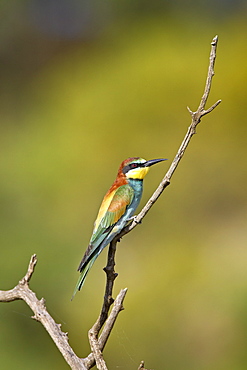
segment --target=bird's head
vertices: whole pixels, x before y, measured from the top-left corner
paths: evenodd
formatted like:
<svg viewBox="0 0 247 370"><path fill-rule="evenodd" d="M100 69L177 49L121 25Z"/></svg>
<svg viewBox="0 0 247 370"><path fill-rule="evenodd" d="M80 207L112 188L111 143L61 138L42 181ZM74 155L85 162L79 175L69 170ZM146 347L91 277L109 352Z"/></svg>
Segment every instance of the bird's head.
<svg viewBox="0 0 247 370"><path fill-rule="evenodd" d="M165 160L167 159L155 159L146 161L145 159L138 157L131 157L133 158L129 158L122 162L121 167L120 165L119 172L120 172L125 175L126 179L137 179L141 180L145 177L149 170L150 166Z"/></svg>

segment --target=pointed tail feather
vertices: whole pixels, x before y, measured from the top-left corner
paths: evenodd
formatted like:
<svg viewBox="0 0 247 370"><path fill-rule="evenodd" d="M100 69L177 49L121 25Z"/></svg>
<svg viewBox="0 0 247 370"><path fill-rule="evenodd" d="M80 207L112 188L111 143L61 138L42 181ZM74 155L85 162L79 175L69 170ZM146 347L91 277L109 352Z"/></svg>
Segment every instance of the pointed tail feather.
<svg viewBox="0 0 247 370"><path fill-rule="evenodd" d="M84 283L87 275L92 266L96 259L98 255L96 255L89 261L81 271L80 275L74 290L71 300L72 301L76 293L80 290Z"/></svg>

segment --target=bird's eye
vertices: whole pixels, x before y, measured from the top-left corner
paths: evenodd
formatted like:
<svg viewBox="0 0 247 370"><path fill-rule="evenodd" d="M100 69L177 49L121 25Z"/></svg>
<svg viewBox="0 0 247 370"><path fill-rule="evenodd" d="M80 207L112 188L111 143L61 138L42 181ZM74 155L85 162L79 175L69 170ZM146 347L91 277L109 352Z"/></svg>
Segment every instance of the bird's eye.
<svg viewBox="0 0 247 370"><path fill-rule="evenodd" d="M132 163L131 166L131 168L136 168L138 165L136 163Z"/></svg>

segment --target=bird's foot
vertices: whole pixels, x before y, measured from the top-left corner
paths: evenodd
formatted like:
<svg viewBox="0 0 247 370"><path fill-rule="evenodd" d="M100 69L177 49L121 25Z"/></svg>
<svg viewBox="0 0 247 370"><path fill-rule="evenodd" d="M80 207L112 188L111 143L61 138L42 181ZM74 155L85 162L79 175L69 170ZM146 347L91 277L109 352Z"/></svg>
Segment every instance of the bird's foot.
<svg viewBox="0 0 247 370"><path fill-rule="evenodd" d="M137 219L137 215L135 215L131 217L127 220L129 221L133 221L138 224L141 224L142 221L138 221Z"/></svg>

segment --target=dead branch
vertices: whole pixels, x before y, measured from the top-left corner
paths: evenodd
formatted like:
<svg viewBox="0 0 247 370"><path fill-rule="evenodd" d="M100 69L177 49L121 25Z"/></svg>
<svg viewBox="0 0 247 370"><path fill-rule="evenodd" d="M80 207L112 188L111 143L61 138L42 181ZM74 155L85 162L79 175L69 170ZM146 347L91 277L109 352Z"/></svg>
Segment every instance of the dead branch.
<svg viewBox="0 0 247 370"><path fill-rule="evenodd" d="M168 170L161 182L155 191L146 204L140 212L128 226L126 226L116 238L122 237L133 229L139 224L140 224L145 216L154 204L165 189L170 183L172 177L187 148L192 137L196 132L196 127L200 122L202 117L210 112L220 104L221 100L216 101L209 109L205 110L205 106L210 92L212 81L214 74L214 67L216 56L216 52L218 40L218 36L215 36L211 43L211 50L210 54L208 72L204 92L197 110L193 112L188 108L189 112L191 116L191 123L179 149Z"/></svg>
<svg viewBox="0 0 247 370"><path fill-rule="evenodd" d="M204 92L197 110L193 112L188 108L191 118L191 123L186 134L170 167L159 185L139 214L135 217L132 223L125 227L122 231L111 243L109 248L107 265L104 269L106 273L106 285L104 299L100 315L88 333L92 352L85 358L80 358L74 353L73 349L69 346L67 333L61 332L61 324L56 324L54 320L47 311L44 299L38 300L35 293L29 288L29 282L34 272L37 261L36 255L32 255L26 274L13 289L6 291L0 291L0 302L10 302L16 300L24 300L34 313L33 318L38 321L43 325L72 370L85 370L89 369L96 364L97 368L101 370L108 370L103 357L102 352L111 332L120 311L123 310L123 302L128 289L122 289L114 302L112 294L114 282L117 275L114 271L116 246L118 240L136 227L142 220L165 189L170 183L171 178L175 171L187 148L192 137L196 133L196 128L203 116L211 112L221 101L220 99L209 108L205 109L206 103L209 95L214 73L214 67L216 56L216 51L218 39L217 36L212 40L208 72ZM139 369L144 369L144 363L142 360ZM110 313L110 307L114 303L114 304Z"/></svg>
<svg viewBox="0 0 247 370"><path fill-rule="evenodd" d="M94 327L96 336L97 336L107 317L111 305L114 301L112 295L114 281L117 275L114 269L115 261L116 243L125 235L135 228L137 225L141 223L143 219L162 193L169 184L172 177L187 148L192 137L196 132L196 128L203 116L209 113L220 104L221 100L219 100L206 110L204 109L209 95L214 74L214 67L216 56L216 52L218 40L218 36L215 36L211 43L211 49L207 77L204 92L196 112L192 112L188 107L191 117L191 123L185 136L167 172L159 185L144 207L131 223L124 228L114 239L110 244L108 254L108 260L107 265L104 269L106 273L106 284L104 300L101 312L101 314Z"/></svg>
<svg viewBox="0 0 247 370"><path fill-rule="evenodd" d="M89 331L89 339L91 346L92 352L85 360L86 365L89 369L94 366L95 362L95 358L96 350L100 357L114 325L118 315L123 309L123 302L127 292L127 288L121 290L114 302L112 309L108 318L106 319L104 327L98 340L99 330L99 323L101 315L93 326Z"/></svg>
<svg viewBox="0 0 247 370"><path fill-rule="evenodd" d="M38 321L43 325L61 353L68 364L73 370L86 370L87 368L84 364L83 360L76 356L76 355L70 346L69 346L67 333L61 332L61 324L57 324L48 312L46 308L44 298L38 299L36 295L29 287L29 282L34 272L35 267L37 263L37 258L35 253L31 258L26 275L19 281L18 285L14 288L10 290L6 291L0 291L0 302L8 302L21 299L24 300L34 313L34 315L32 318Z"/></svg>

